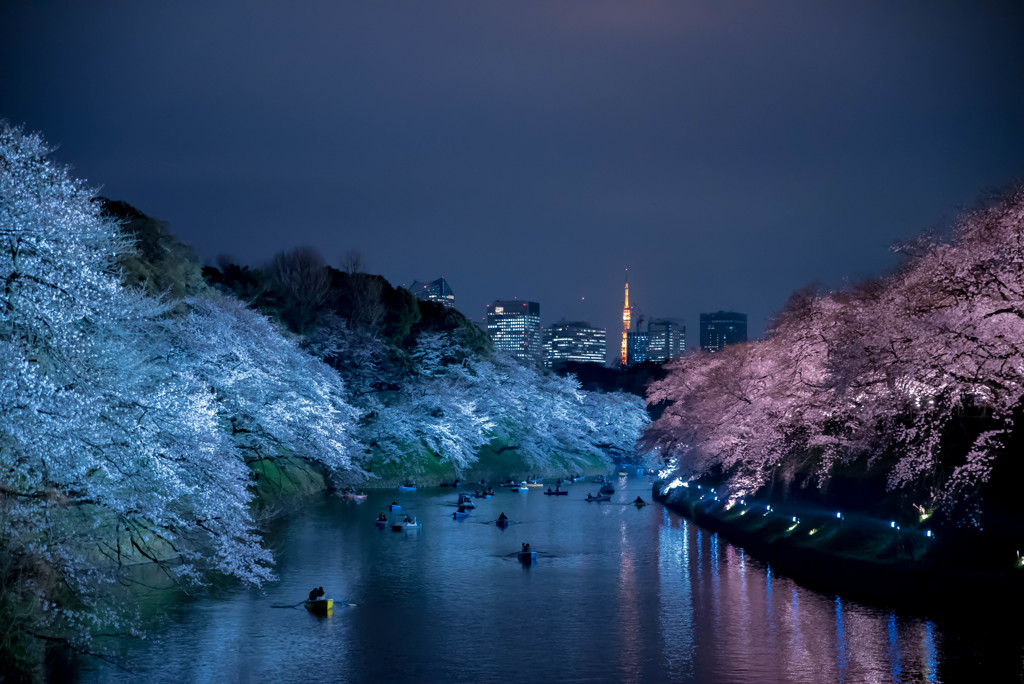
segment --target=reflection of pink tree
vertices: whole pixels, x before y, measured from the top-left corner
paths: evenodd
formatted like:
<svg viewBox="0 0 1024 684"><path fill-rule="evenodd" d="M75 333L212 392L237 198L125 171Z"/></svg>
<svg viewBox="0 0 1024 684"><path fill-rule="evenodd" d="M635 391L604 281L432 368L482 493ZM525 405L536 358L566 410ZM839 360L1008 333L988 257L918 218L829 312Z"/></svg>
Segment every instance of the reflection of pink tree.
<svg viewBox="0 0 1024 684"><path fill-rule="evenodd" d="M1024 189L1016 189L999 204L964 217L949 243L924 238L900 247L907 259L902 268L888 277L824 296L806 290L793 296L771 326L766 339L710 355L694 354L672 363L668 377L651 385L647 401L670 403L663 416L646 430L644 445L679 457L690 475L719 467L731 473L734 489L749 492L762 486L773 472L811 468L824 478L839 464L864 458L870 465L883 456L896 457L888 475L890 487L927 486L937 502L951 505L970 499L988 479L1024 390ZM943 447L945 435L967 410L985 415L985 429L974 429L973 443L956 454Z"/></svg>

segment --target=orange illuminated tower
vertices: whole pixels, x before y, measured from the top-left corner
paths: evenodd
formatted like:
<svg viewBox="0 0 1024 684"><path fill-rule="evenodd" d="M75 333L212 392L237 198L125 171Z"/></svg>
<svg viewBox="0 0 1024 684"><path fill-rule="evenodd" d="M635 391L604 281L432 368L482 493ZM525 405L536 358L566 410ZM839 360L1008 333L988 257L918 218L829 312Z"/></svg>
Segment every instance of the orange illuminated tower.
<svg viewBox="0 0 1024 684"><path fill-rule="evenodd" d="M622 318L623 322L623 328L621 346L621 362L622 366L627 366L627 339L631 324L631 309L629 305L628 274L628 267L626 270L625 295L625 299Z"/></svg>

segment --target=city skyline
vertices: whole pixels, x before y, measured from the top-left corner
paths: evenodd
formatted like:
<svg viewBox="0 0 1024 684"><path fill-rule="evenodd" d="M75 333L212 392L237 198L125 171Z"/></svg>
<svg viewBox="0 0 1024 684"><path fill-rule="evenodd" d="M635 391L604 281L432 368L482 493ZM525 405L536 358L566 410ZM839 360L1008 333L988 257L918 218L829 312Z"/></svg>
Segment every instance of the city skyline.
<svg viewBox="0 0 1024 684"><path fill-rule="evenodd" d="M444 274L458 293L459 308L476 321L495 296L544 302L544 323L581 319L613 331L621 311L621 270L629 265L639 314L679 316L695 326L700 311L746 310L754 339L793 291L815 282L832 289L887 271L900 263L889 247L933 227L941 231L963 210L1024 175L1024 91L1016 86L1024 69L1024 12L1019 5L974 6L912 2L897 7L809 3L736 9L713 4L629 6L599 1L578 12L552 5L469 7L441 2L427 7L252 7L204 6L201 22L189 6L7 3L0 13L0 74L5 96L0 116L38 131L59 148L55 156L108 195L161 219L208 264L224 253L240 264L260 265L282 250L312 245L334 266L352 249L362 253L366 270L399 285L418 275Z"/></svg>

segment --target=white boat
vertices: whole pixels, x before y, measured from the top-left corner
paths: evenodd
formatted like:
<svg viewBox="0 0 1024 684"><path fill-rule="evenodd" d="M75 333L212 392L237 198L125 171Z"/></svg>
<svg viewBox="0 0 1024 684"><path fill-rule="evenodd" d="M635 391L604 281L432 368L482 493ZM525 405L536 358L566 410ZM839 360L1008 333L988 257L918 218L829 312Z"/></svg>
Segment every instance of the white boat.
<svg viewBox="0 0 1024 684"><path fill-rule="evenodd" d="M510 487L511 491L525 493L529 491L529 487L526 482L522 482L517 485L513 485Z"/></svg>
<svg viewBox="0 0 1024 684"><path fill-rule="evenodd" d="M416 518L409 518L407 515L406 519L400 522L396 522L392 523L391 528L394 531L399 531L414 530L419 528L419 524Z"/></svg>

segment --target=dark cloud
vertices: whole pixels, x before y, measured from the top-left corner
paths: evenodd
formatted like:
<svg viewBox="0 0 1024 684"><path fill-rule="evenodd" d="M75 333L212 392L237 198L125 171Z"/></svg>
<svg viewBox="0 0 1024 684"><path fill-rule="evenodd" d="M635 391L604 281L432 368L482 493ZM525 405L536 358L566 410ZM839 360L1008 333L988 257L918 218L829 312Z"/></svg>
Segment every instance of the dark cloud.
<svg viewBox="0 0 1024 684"><path fill-rule="evenodd" d="M257 264L281 249L312 244L335 264L351 248L362 250L370 267L397 283L446 276L466 313L479 318L487 301L515 296L540 300L545 321L582 317L616 329L624 268L629 265L634 303L647 315L684 316L694 344L698 311L733 309L749 312L755 334L793 289L815 280L833 286L893 267L890 243L947 222L986 191L1024 177L1024 16L1020 2L677 3L589 2L469 3L5 3L0 13L0 116L41 131L61 148L57 156L114 196L162 219L209 260L221 252Z"/></svg>

